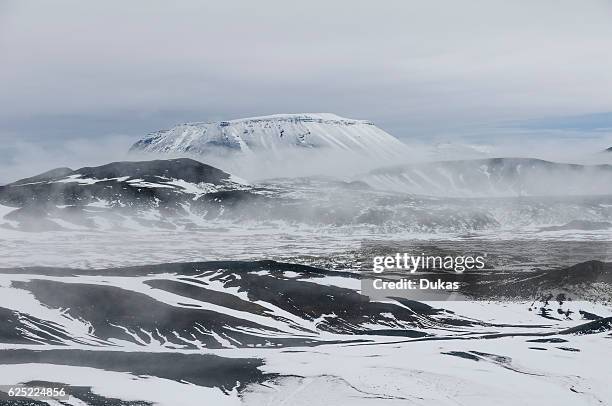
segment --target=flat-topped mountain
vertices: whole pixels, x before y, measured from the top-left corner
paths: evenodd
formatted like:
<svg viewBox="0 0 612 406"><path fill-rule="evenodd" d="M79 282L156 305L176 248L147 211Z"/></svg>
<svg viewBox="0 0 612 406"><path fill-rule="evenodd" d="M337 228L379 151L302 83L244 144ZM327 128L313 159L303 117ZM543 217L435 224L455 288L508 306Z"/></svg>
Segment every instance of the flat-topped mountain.
<svg viewBox="0 0 612 406"><path fill-rule="evenodd" d="M407 146L369 121L343 118L331 113L303 113L301 114L281 114L224 121L185 123L169 129L151 133L134 144L130 150L134 152L200 155L225 155L239 152L246 153L269 152L281 154L286 150L315 150L319 149L358 153L367 156L383 158L390 155L395 156Z"/></svg>

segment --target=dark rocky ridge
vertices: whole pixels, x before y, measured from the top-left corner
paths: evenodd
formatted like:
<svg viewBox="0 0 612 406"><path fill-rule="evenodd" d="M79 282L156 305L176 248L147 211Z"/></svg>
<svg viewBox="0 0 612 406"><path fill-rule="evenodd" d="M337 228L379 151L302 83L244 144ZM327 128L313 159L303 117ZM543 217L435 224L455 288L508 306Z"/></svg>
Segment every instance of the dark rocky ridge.
<svg viewBox="0 0 612 406"><path fill-rule="evenodd" d="M100 200L104 200L125 205L149 205L157 198L163 203L175 201L176 190L167 187L166 182L173 180L179 180L196 184L202 183L221 185L230 179L230 175L218 169L194 160L184 158L180 159L134 162L116 162L97 167L86 167L75 170L67 168L59 168L0 187L0 203L12 207L56 205L84 205ZM150 187L141 187L146 183Z"/></svg>

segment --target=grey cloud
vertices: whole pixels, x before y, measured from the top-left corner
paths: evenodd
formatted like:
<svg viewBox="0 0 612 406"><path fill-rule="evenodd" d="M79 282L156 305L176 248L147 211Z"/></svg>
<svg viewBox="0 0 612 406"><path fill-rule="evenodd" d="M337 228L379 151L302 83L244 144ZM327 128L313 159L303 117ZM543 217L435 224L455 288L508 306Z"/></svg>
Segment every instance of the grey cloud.
<svg viewBox="0 0 612 406"><path fill-rule="evenodd" d="M611 3L604 1L430 1L321 1L296 2L276 1L120 1L91 2L60 0L51 2L19 1L0 2L0 139L5 172L9 161L20 162L22 168L12 177L29 174L26 159L49 160L48 165L73 165L120 156L135 139L150 131L187 121L214 120L287 112L331 112L348 117L369 119L395 136L408 140L445 140L464 137L483 142L492 137L548 137L558 133L520 125L498 129L504 122L612 111L612 46Z"/></svg>

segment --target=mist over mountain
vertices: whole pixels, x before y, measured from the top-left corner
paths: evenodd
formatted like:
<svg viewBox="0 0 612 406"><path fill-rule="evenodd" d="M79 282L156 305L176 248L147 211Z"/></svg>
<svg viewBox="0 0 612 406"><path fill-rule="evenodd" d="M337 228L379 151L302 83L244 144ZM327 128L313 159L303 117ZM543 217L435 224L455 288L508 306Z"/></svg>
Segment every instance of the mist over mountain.
<svg viewBox="0 0 612 406"><path fill-rule="evenodd" d="M170 385L213 391L221 404L237 396L248 404L269 404L272 389L281 388L275 396L291 399L310 374L316 374L313 393L343 399L378 400L413 380L405 376L389 386L389 379L407 365L430 374L438 385L440 372L457 363L478 363L478 370L461 367L463 379L475 388L483 383L475 374L482 370L502 381L510 370L530 379L526 397L531 400L541 394L541 377L565 383L565 376L532 354L546 352L571 362L571 375L589 378L579 393L605 393L606 384L593 388L601 373L592 367L599 355L585 363L584 354L602 353L611 328L609 304L612 269L607 241L612 220L612 167L608 165L574 165L527 158L461 159L490 154L478 145L442 144L415 150L368 123L318 114L190 124L155 134L134 144L132 154L181 158L117 162L75 169L61 167L0 186L0 233L6 236L1 247L4 269L0 269L0 340L13 348L0 351L0 368L21 372L19 381L50 380L71 383L70 396L99 405L122 394L99 394L81 372L122 375L132 382L142 376ZM364 291L373 256L397 251L450 255L465 252L484 252L487 267L479 272L457 273L422 268L418 274L437 283L459 283L457 292L416 294L394 291L377 298ZM420 162L413 157L428 150L458 158L452 161ZM375 277L390 283L405 275L392 271ZM371 387L350 374L365 367ZM153 399L158 395L139 390L134 399ZM398 401L413 399L411 388ZM38 372L50 364L54 373ZM579 244L561 241L569 236ZM559 244L540 243L549 238ZM203 398L193 395L195 406Z"/></svg>
<svg viewBox="0 0 612 406"><path fill-rule="evenodd" d="M97 167L88 167L75 170L59 168L0 187L0 214L6 227L35 231L82 228L93 229L153 228L172 229L194 229L225 221L239 223L245 221L260 225L270 221L316 226L354 226L389 227L419 229L457 228L477 229L496 224L495 220L482 211L456 207L450 211L446 204L430 201L425 210L423 199L414 199L407 195L398 195L396 199L389 199L389 193L374 191L362 182L346 182L332 178L278 179L259 184L250 184L214 167L186 158L135 162L117 162Z"/></svg>
<svg viewBox="0 0 612 406"><path fill-rule="evenodd" d="M239 227L246 223L255 228L294 229L305 227L312 230L330 228L382 234L412 232L450 233L494 230L500 227L537 227L541 231L576 229L579 224L597 224L612 221L612 197L603 193L612 171L607 167L586 167L520 159L444 162L377 170L347 181L329 176L292 178L287 177L249 183L215 167L187 158L131 162L116 162L100 166L77 169L59 168L0 187L0 227L29 231L78 230L132 230L136 229L199 230L232 225ZM595 186L601 186L593 196L574 195L569 192L592 191ZM545 192L554 186L560 195L547 196Z"/></svg>
<svg viewBox="0 0 612 406"><path fill-rule="evenodd" d="M501 197L603 195L612 194L612 165L583 165L559 163L529 158L494 158L485 159L446 161L411 164L376 169L359 178L371 186L384 190L393 190L402 192L435 196L464 197Z"/></svg>

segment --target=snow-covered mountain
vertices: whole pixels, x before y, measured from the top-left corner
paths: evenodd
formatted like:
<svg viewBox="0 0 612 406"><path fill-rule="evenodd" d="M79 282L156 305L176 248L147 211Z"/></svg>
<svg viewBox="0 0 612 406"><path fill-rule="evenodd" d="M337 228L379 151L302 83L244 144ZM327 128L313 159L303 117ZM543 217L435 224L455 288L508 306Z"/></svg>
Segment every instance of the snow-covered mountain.
<svg viewBox="0 0 612 406"><path fill-rule="evenodd" d="M214 122L199 122L182 124L167 130L158 131L148 135L134 144L130 150L134 152L201 155L226 155L238 152L247 153L263 153L282 154L288 150L326 150L355 153L365 156L382 159L400 154L406 147L403 143L368 121L343 118L330 113L281 114Z"/></svg>

